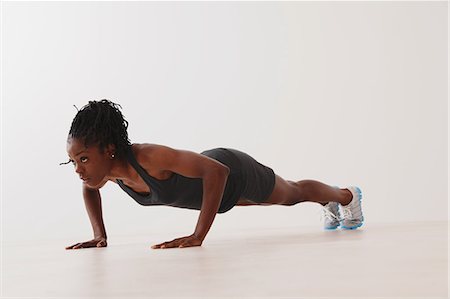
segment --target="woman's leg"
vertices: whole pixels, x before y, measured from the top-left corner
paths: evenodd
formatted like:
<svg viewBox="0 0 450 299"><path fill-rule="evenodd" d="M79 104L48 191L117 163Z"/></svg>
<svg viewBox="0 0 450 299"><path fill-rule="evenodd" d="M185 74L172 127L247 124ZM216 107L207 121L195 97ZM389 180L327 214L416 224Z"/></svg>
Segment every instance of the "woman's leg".
<svg viewBox="0 0 450 299"><path fill-rule="evenodd" d="M324 205L331 201L340 203L340 204L345 205L349 204L352 199L352 195L350 191L346 189L339 189L314 180L302 180L297 182L286 180L275 174L275 184L274 189L268 199L264 204L294 205L303 202L316 202Z"/></svg>

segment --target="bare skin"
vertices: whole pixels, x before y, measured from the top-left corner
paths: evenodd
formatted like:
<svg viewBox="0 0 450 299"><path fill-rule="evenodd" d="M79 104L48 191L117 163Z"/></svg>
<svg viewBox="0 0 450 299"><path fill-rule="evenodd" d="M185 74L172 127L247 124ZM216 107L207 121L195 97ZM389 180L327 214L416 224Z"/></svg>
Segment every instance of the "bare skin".
<svg viewBox="0 0 450 299"><path fill-rule="evenodd" d="M352 193L347 189L338 189L315 180L302 180L297 182L284 179L278 175L275 175L276 177L274 189L268 199L265 203L255 203L244 198L240 199L237 205L280 205L291 206L303 202L315 202L324 205L328 203L331 198L333 202L337 202L342 205L346 205L350 203L352 199Z"/></svg>
<svg viewBox="0 0 450 299"><path fill-rule="evenodd" d="M229 171L227 166L213 159L200 154L184 150L177 150L166 146L154 144L138 144L134 143L132 149L137 161L149 175L161 180L168 179L174 172L185 176L202 178L204 187L202 206L195 232L191 235L154 245L150 248L156 249L165 248L200 246L209 230L220 205ZM74 249L94 247L107 247L107 239L101 213L101 203L99 190L109 181L115 182L118 178L126 185L135 191L144 195L150 194L151 190L132 166L124 159L116 158L114 145L109 145L103 152L96 146L85 147L83 142L77 139L69 138L67 142L67 152L75 167L75 171L83 180L83 194L86 206L94 232L94 239L69 246L65 249ZM236 206L259 205L282 205L289 206L304 202L314 202L324 205L331 200L345 205L351 202L352 194L346 189L337 189L317 181L310 180L294 181L285 180L276 174L274 190L265 203L257 203L240 198Z"/></svg>

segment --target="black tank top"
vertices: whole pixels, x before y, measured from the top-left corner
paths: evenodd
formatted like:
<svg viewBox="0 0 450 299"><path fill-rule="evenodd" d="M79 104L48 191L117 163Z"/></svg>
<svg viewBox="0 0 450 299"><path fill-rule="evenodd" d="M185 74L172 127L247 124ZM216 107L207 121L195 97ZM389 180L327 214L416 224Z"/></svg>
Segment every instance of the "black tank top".
<svg viewBox="0 0 450 299"><path fill-rule="evenodd" d="M191 209L200 210L202 201L203 189L202 178L191 178L175 173L169 178L164 180L157 179L149 175L138 163L130 145L126 152L126 156L127 160L138 173L151 190L149 195L143 195L133 190L124 184L122 180L116 179L119 186L138 203L145 206L154 205L163 205ZM223 213L229 210L236 204L240 197L243 190L241 167L240 162L233 153L225 148L216 148L200 153L214 159L226 165L230 168L230 173L228 177L224 192L218 212Z"/></svg>

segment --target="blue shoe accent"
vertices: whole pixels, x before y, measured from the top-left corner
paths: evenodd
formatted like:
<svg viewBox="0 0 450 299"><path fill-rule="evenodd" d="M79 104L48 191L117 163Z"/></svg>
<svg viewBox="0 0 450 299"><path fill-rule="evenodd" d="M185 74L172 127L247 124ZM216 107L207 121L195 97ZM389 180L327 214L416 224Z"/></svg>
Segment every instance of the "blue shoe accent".
<svg viewBox="0 0 450 299"><path fill-rule="evenodd" d="M340 226L338 225L339 226L329 227L324 227L325 230L335 230Z"/></svg>
<svg viewBox="0 0 450 299"><path fill-rule="evenodd" d="M354 230L362 226L363 224L363 222L361 222L361 223L355 226L351 227L346 226L342 226L342 229L349 230Z"/></svg>

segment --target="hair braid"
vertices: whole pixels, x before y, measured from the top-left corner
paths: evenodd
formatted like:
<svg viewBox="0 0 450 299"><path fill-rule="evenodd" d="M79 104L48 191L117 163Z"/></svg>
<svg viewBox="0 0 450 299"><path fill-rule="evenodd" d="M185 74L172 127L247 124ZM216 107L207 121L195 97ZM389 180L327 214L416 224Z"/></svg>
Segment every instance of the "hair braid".
<svg viewBox="0 0 450 299"><path fill-rule="evenodd" d="M116 148L115 155L120 159L124 157L125 155L126 148L131 144L127 132L128 124L118 107L123 108L119 105L105 99L98 101L89 101L88 104L80 109L73 120L69 133L69 137L76 138L83 140L86 147L97 143L102 152L108 144L114 144Z"/></svg>

